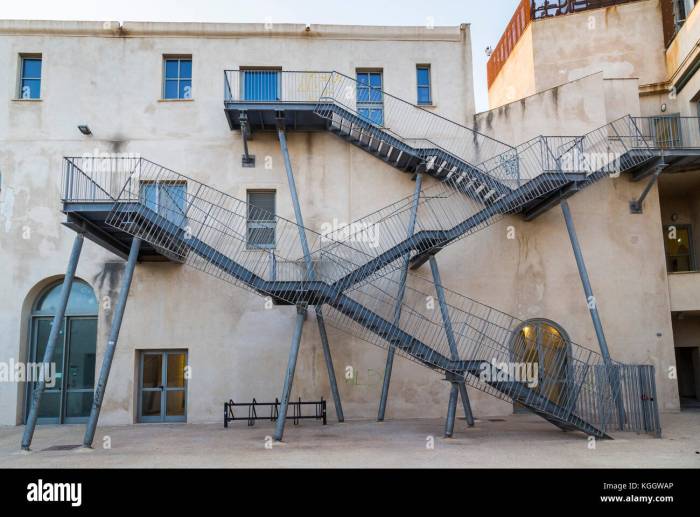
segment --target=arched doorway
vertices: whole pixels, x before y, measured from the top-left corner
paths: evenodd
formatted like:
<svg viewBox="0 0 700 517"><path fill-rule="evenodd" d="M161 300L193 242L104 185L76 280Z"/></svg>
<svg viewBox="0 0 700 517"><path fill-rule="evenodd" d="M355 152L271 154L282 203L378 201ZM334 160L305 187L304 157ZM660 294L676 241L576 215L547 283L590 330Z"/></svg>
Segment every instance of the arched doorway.
<svg viewBox="0 0 700 517"><path fill-rule="evenodd" d="M39 424L81 423L86 421L89 415L94 393L98 306L97 300L91 287L83 281L75 280L73 284L53 359L55 366L54 382L47 386L42 398L38 418ZM42 362L53 320L59 302L62 282L50 286L39 295L31 310L28 363L38 363ZM34 384L27 385L25 420L31 401Z"/></svg>
<svg viewBox="0 0 700 517"><path fill-rule="evenodd" d="M564 329L553 321L542 319L531 319L520 324L515 330L512 335L510 346L512 361L535 368L537 373L537 385L532 389L558 405L565 405L568 399L569 389L569 381L572 380L571 373L571 342L568 335ZM525 410L516 403L515 407L516 413Z"/></svg>

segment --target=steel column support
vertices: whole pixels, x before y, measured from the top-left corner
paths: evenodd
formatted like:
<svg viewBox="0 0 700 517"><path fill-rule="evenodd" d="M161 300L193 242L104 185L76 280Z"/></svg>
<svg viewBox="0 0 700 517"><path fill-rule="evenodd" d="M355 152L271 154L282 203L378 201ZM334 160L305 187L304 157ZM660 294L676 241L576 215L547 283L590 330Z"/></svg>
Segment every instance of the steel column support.
<svg viewBox="0 0 700 517"><path fill-rule="evenodd" d="M381 423L385 418L386 409L395 353L395 348L390 344L387 355L377 420ZM404 259L404 264L401 273L399 284L399 290L395 307L393 325L398 326L400 321L402 306L410 263L410 254L407 254ZM422 186L422 175L419 171L415 177L416 184L413 198L413 202L407 232L407 238L411 238L414 234L418 208Z"/></svg>
<svg viewBox="0 0 700 517"><path fill-rule="evenodd" d="M290 158L284 129L278 127L278 136L282 152L296 220L299 231L299 236L307 268L307 272L309 281L315 280L315 273L308 243L305 231L304 223ZM324 319L321 306L317 305L315 309L317 322L321 339L324 356L329 378L329 382L338 421L344 423L344 415L335 373Z"/></svg>
<svg viewBox="0 0 700 517"><path fill-rule="evenodd" d="M458 386L459 386L460 397L462 401L466 421L469 427L473 427L475 424L475 422L465 382L460 382Z"/></svg>
<svg viewBox="0 0 700 517"><path fill-rule="evenodd" d="M301 339L306 310L306 306L298 306L295 329L291 345L281 401L275 429L274 439L277 441L282 441L286 420L287 411L290 398Z"/></svg>
<svg viewBox="0 0 700 517"><path fill-rule="evenodd" d="M562 200L561 206L579 273L596 334L601 353L603 357L614 394L613 393L618 410L619 425L624 427L624 409L619 391L619 384L610 355L607 342L598 310L598 306L597 301L593 293L591 284L576 231L572 215L567 200Z"/></svg>
<svg viewBox="0 0 700 517"><path fill-rule="evenodd" d="M647 184L644 189L639 198L630 202L630 210L632 214L643 214L643 204L646 198L654 185L658 180L661 175L667 166L667 164L662 161L662 162L656 166L656 170Z"/></svg>
<svg viewBox="0 0 700 517"><path fill-rule="evenodd" d="M133 275L137 262L141 244L141 239L135 237L132 241L129 255L122 281L122 285L114 312L107 344L98 380L96 386L91 410L83 440L83 447L88 448L92 447L106 387L119 336Z"/></svg>
<svg viewBox="0 0 700 517"><path fill-rule="evenodd" d="M459 395L459 390L458 383L453 382L451 385L450 397L449 401L447 419L446 418L445 429L444 434L445 438L450 438L453 436L456 413L457 400Z"/></svg>
<svg viewBox="0 0 700 517"><path fill-rule="evenodd" d="M344 417L339 390L337 384L327 333L325 324L322 313L321 306L316 305L315 309L318 326L321 339L323 352L328 373L330 387L334 402L337 418L340 423L344 422Z"/></svg>
<svg viewBox="0 0 700 517"><path fill-rule="evenodd" d="M436 257L432 255L429 260L434 283L440 308L443 323L451 354L452 361L459 361L459 354L444 291ZM468 394L464 382L452 380L452 388L448 410L448 417L456 412L457 396L452 397L452 392L457 389L457 393L461 395L465 414L465 419L470 427L474 426L474 421ZM451 429L448 435L446 431L446 437L452 437Z"/></svg>
<svg viewBox="0 0 700 517"><path fill-rule="evenodd" d="M78 233L75 238L61 290L58 308L53 320L46 348L40 369L38 381L34 387L31 404L21 443L22 449L28 451L30 448L37 421L41 399L45 390L49 365L53 360L56 346L65 315L66 309L78 264L84 240L83 234Z"/></svg>

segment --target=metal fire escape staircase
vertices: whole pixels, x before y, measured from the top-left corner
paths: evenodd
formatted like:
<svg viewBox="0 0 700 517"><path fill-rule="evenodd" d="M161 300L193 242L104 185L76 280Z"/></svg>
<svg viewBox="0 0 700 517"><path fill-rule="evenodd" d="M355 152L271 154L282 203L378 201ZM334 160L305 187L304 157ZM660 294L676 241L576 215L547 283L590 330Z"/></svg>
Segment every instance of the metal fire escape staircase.
<svg viewBox="0 0 700 517"><path fill-rule="evenodd" d="M520 323L516 319L452 292L448 292L448 308L458 349L456 359L451 353L440 318L420 306L428 295L415 287L408 288L403 301L396 299L397 283L387 272L377 276L373 269L364 269L330 250L347 247L344 243L333 242L323 252L324 260L315 264L314 280L310 279L300 255L296 224L276 216L277 252L273 263L269 253L248 249L249 235L246 226L247 205L239 200L141 158L113 203L105 224L150 245L164 256L189 265L235 285L288 305L306 304L327 306L324 317L333 326L385 348L393 347L401 354L434 370L461 377L472 386L506 400L515 401L563 429L577 429L594 436L607 436L601 425L592 424L580 414L582 409L597 412L605 421L609 416L611 392L596 393L593 379L603 360L593 352L574 345L569 357L555 356L560 344L555 336L548 336L544 345L552 348L544 353L551 367L539 373L538 388L534 389L498 367L498 363L527 358L528 343L510 340L513 329ZM182 199L162 199L158 205L143 199L142 184L178 185L187 183L187 192ZM74 191L87 189L101 192L103 198L108 197L82 169L91 169L77 157L66 162ZM403 308L401 321L395 325L387 317L398 302ZM488 366L490 377L482 376ZM559 386L565 377L566 387ZM365 282L373 275L373 282Z"/></svg>
<svg viewBox="0 0 700 517"><path fill-rule="evenodd" d="M416 276L406 276L408 261L416 268L452 242L484 228L508 213L533 217L587 185L609 175L641 170L655 157L636 121L628 116L577 138L539 137L514 148L383 93L384 123L374 123L352 106L357 86L353 79L334 73L291 73L283 90L292 97L250 101L232 94L240 89L240 73L227 73L226 113L232 128L241 128L246 141L254 131L276 129L284 145L284 130L329 130L405 172L413 173L418 181L417 193L353 223L339 235L320 235L297 223L269 214L274 223L275 249L256 249L255 228L248 227L249 206L243 201L145 159L66 158L63 191L63 208L71 228L124 257L130 248L129 261L161 258L186 264L283 305L322 307L325 320L335 327L444 374L454 384L463 383L507 401L515 402L563 429L579 430L596 437L608 437L608 430L659 430L655 403L638 408L624 405L627 385L635 384L648 402L655 399L653 376L627 375L623 364L567 340L543 326L524 327L518 319ZM112 358L109 353L97 389L85 445L91 445ZM513 364L536 364L536 379L524 380L507 367ZM439 312L425 304L436 288L441 303ZM419 188L422 174L441 180L426 189ZM290 390L294 369L291 359L286 385ZM158 190L156 197L145 194L145 185ZM121 315L109 347L115 347ZM29 446L34 427L22 443ZM599 155L606 157L592 164L590 157ZM286 410L280 412L282 428Z"/></svg>

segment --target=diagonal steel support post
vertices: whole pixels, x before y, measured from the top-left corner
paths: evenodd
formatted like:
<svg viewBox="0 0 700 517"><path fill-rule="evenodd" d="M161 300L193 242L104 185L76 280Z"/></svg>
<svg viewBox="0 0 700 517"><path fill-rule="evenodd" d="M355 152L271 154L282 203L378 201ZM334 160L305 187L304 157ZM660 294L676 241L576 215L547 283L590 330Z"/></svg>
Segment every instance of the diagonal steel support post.
<svg viewBox="0 0 700 517"><path fill-rule="evenodd" d="M572 215L567 200L561 200L561 206L584 291L602 356L605 363L615 402L618 412L618 417L620 429L624 428L625 415L624 408L620 391L620 382L613 362L611 359L607 342L598 310L598 306L597 301L593 293L591 284L576 231Z"/></svg>
<svg viewBox="0 0 700 517"><path fill-rule="evenodd" d="M287 413L294 377L302 334L304 321L306 316L306 306L297 306L297 314L295 328L291 345L281 401L275 429L274 439L277 441L282 441L285 427Z"/></svg>
<svg viewBox="0 0 700 517"><path fill-rule="evenodd" d="M304 223L290 158L284 129L280 127L278 130L278 136L283 155L286 172L294 209L296 221L299 229L299 236L301 243L307 268L308 281L315 281L315 273L308 243L304 227ZM344 422L344 415L340 396L334 369L326 328L321 306L317 305L315 308L316 318L319 330L323 352L328 374L330 387L336 411L337 418L339 422Z"/></svg>
<svg viewBox="0 0 700 517"><path fill-rule="evenodd" d="M65 315L66 310L84 240L83 234L77 234L75 238L68 264L66 274L61 289L58 308L54 316L46 348L40 369L38 381L34 387L31 404L21 443L22 449L28 451L30 448L37 421L42 396L45 390L49 366L53 360L58 339Z"/></svg>
<svg viewBox="0 0 700 517"><path fill-rule="evenodd" d="M383 381L377 421L384 422L395 353L395 348L390 344L388 351ZM404 263L401 272L397 302L394 311L393 325L399 326L402 308L402 304L405 293L406 284L411 257L408 253L404 258ZM415 232L415 228L418 208L422 186L422 174L418 172L415 179L416 183L413 200L407 232L407 238L411 238Z"/></svg>
<svg viewBox="0 0 700 517"><path fill-rule="evenodd" d="M459 361L459 355L456 341L448 308L436 257L432 255L429 260L434 283L437 295L444 327L450 350L452 361ZM461 395L465 414L466 421L471 428L474 424L474 420L468 395L464 381L459 381L454 374L447 376L451 383L451 392L448 409L448 413L445 431L445 437L449 438L453 436L456 408L458 400L458 395Z"/></svg>
<svg viewBox="0 0 700 517"><path fill-rule="evenodd" d="M646 198L664 171L667 165L662 159L662 162L656 166L656 170L642 192L639 198L630 202L630 210L632 214L638 215L643 213L643 204Z"/></svg>
<svg viewBox="0 0 700 517"><path fill-rule="evenodd" d="M88 448L92 447L106 387L117 344L134 272L138 258L141 242L140 238L133 238L119 296L114 312L104 357L96 386L89 418L87 423L83 441L83 447Z"/></svg>

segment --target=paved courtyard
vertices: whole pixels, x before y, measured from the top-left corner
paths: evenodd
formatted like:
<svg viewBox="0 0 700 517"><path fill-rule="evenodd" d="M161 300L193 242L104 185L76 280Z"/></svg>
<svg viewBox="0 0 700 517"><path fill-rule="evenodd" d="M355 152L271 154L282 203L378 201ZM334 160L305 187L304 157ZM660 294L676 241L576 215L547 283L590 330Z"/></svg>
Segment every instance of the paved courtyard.
<svg viewBox="0 0 700 517"><path fill-rule="evenodd" d="M84 426L43 426L36 429L32 452L19 452L22 427L0 427L0 465L13 468L110 467L254 467L476 467L649 468L700 467L700 410L664 416L664 438L660 440L644 436L621 434L613 441L598 441L592 450L585 436L579 433L565 433L534 416L524 415L478 420L475 428L467 429L463 421L458 422L455 438L446 441L441 436L443 422L438 420L397 420L380 424L373 421L354 421L343 424L329 422L328 427L312 422L288 426L284 444L272 444L269 438L273 430L273 423L265 422L249 428L245 422L237 422L225 430L222 425L140 425L98 428L95 450L82 449L47 451L48 447L80 444ZM103 448L107 442L112 448Z"/></svg>

